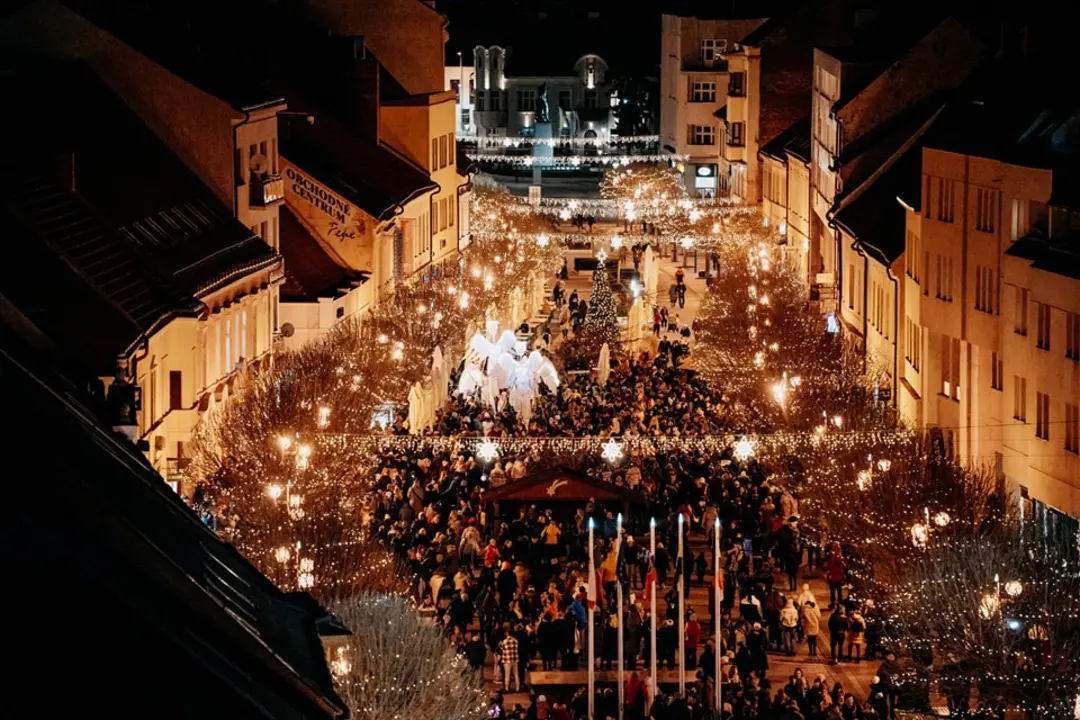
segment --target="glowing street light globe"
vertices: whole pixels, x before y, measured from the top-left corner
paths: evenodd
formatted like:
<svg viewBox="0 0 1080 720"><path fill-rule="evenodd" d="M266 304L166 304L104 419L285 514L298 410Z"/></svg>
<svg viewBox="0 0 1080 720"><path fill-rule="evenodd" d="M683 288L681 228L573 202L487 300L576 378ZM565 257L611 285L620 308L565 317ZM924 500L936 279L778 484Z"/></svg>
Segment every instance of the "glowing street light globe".
<svg viewBox="0 0 1080 720"><path fill-rule="evenodd" d="M270 484L267 489L267 494L271 499L276 500L282 495L283 489L281 485L275 484Z"/></svg>
<svg viewBox="0 0 1080 720"><path fill-rule="evenodd" d="M934 515L933 520L935 524L939 527L944 527L950 523L951 519L948 513L941 511Z"/></svg>
<svg viewBox="0 0 1080 720"><path fill-rule="evenodd" d="M610 244L613 249L618 249L622 248L624 242L622 236L616 235L611 238Z"/></svg>
<svg viewBox="0 0 1080 720"><path fill-rule="evenodd" d="M278 548L275 552L275 557L276 561L283 564L289 561L291 554L289 548L283 546Z"/></svg>
<svg viewBox="0 0 1080 720"><path fill-rule="evenodd" d="M1006 583L1004 587L1005 592L1011 597L1017 597L1023 592L1023 585L1018 581L1014 580Z"/></svg>
<svg viewBox="0 0 1080 720"><path fill-rule="evenodd" d="M926 546L928 538L928 530L927 526L921 523L915 523L911 529L911 536L913 545L918 548L921 548Z"/></svg>

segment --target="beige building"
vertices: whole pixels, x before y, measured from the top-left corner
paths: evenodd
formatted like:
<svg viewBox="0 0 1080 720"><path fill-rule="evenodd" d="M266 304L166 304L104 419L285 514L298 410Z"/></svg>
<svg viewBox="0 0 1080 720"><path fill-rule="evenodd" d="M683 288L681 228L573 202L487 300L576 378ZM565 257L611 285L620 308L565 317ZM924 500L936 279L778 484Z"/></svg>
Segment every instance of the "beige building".
<svg viewBox="0 0 1080 720"><path fill-rule="evenodd" d="M950 17L927 31L913 29L914 39L907 41L907 33L897 33L890 41L874 47L827 49L815 48L811 110L810 176L812 208L811 255L817 293L825 309L838 309L835 301L844 283L842 249L844 240L829 221L841 198L860 185L895 152L896 142L880 142L882 136L896 137L895 121L916 106L932 106L936 95L961 84L981 60L985 49L976 37Z"/></svg>
<svg viewBox="0 0 1080 720"><path fill-rule="evenodd" d="M812 282L809 249L810 222L809 143L810 121L806 116L761 148L757 155L761 172L761 208L764 222L777 229L781 237L783 262L795 270L809 293Z"/></svg>
<svg viewBox="0 0 1080 720"><path fill-rule="evenodd" d="M7 275L3 291L6 301L68 360L94 373L108 386L122 367L121 377L135 385L128 412L114 423L134 440L147 443L149 462L168 478L182 466L191 431L204 414L236 391L241 369L269 361L275 329L276 298L282 263L276 251L234 218L232 210L203 182L88 67L63 64L58 71L8 81L3 94L20 105L20 113L7 118L5 157L20 179L6 194L4 221L16 275ZM45 84L53 90L45 97L38 90Z"/></svg>
<svg viewBox="0 0 1080 720"><path fill-rule="evenodd" d="M1009 135L1002 106L980 102L956 109L950 131L930 141L922 156L922 203L907 213L906 253L910 259L904 307L911 349L905 349L906 395L901 394L900 410L913 422L942 429L946 448L964 461L992 466L1039 509L1045 507L1080 516L1080 421L1080 255L1075 246L1080 228L1080 212L1076 211L1075 166L1071 170L1052 148L1064 148L1080 115L1029 112L1027 125ZM976 129L986 132L981 142L972 138Z"/></svg>
<svg viewBox="0 0 1080 720"><path fill-rule="evenodd" d="M692 195L715 196L720 190L719 182L725 145L730 146L732 157L742 157L747 151L745 126L733 126L731 139L724 143L722 118L732 104L743 114L749 101L746 92L748 80L745 69L737 76L730 73L725 53L764 21L760 18L744 19L717 19L709 17L683 17L665 14L662 18L660 132L661 146L665 151L690 156L684 164L684 179L688 190Z"/></svg>

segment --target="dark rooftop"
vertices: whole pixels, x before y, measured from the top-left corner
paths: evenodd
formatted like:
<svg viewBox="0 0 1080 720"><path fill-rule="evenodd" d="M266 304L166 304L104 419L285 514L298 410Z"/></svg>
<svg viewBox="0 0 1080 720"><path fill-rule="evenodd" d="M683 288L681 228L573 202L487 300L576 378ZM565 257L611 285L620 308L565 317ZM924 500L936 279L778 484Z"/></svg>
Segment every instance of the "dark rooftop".
<svg viewBox="0 0 1080 720"><path fill-rule="evenodd" d="M345 267L332 257L322 243L307 230L287 205L280 210L280 244L285 263L286 280L280 291L282 300L310 300L320 297L333 297L367 279L368 275Z"/></svg>
<svg viewBox="0 0 1080 720"><path fill-rule="evenodd" d="M1074 231L1069 235L1053 239L1047 238L1043 233L1034 233L1012 243L1006 251L1006 255L1029 260L1033 268L1080 280L1080 232Z"/></svg>
<svg viewBox="0 0 1080 720"><path fill-rule="evenodd" d="M93 329L97 323L113 329L103 335L111 342L126 334L126 342L98 349L113 356L168 316L200 312L199 297L240 275L279 262L276 252L241 224L201 181L84 65L69 65L33 75L9 75L0 80L0 92L21 111L4 114L0 126L8 171L2 175L4 226L30 246L16 251L39 272L38 282L67 286L63 292L74 298L95 294L101 301L65 304L42 297L32 310L57 321L56 329L82 330L63 344L88 349L104 342ZM90 312L108 307L110 319ZM24 284L12 276L13 287Z"/></svg>
<svg viewBox="0 0 1080 720"><path fill-rule="evenodd" d="M208 93L240 110L280 103L282 98L269 90L265 82L272 64L262 44L268 39L271 25L277 21L270 9L275 4L270 0L234 0L224 3L207 0L190 0L181 3L145 2L138 0L61 0L66 5L150 59ZM234 28L245 28L245 36L237 37Z"/></svg>
<svg viewBox="0 0 1080 720"><path fill-rule="evenodd" d="M310 173L338 193L378 220L389 219L397 206L438 187L424 170L404 157L364 137L341 122L332 114L291 86L282 85L291 108L315 115L314 125L297 118L283 119L280 139L282 155Z"/></svg>
<svg viewBox="0 0 1080 720"><path fill-rule="evenodd" d="M771 157L781 160L785 160L785 155L789 154L805 162L809 162L810 145L811 119L808 114L761 148L760 152Z"/></svg>
<svg viewBox="0 0 1080 720"><path fill-rule="evenodd" d="M903 200L909 206L917 208L921 181L921 144L915 143L890 165L882 174L871 181L868 186L859 190L856 195L835 214L835 222L850 233L857 242L888 267L904 253L906 239L905 234L906 223L905 212L899 201Z"/></svg>
<svg viewBox="0 0 1080 720"><path fill-rule="evenodd" d="M101 420L104 410L79 377L57 370L50 359L3 315L0 381L6 401L20 413L5 429L2 444L6 456L33 459L10 467L9 513L15 524L5 540L5 569L23 585L34 588L33 609L10 628L5 647L21 660L8 668L8 679L42 707L55 706L55 682L41 670L59 658L77 670L64 680L65 689L88 711L126 717L184 718L202 715L211 706L217 716L328 719L343 717L346 707L335 693L316 627L325 612L308 598L283 593L197 518L126 439L119 439Z"/></svg>

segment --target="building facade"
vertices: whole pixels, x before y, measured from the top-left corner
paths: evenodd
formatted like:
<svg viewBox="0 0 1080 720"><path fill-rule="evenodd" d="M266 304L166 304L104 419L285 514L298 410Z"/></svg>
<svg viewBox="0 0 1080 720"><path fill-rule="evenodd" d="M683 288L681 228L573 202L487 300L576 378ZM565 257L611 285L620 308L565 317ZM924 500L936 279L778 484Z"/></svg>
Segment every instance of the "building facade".
<svg viewBox="0 0 1080 720"><path fill-rule="evenodd" d="M745 152L746 125L732 129L732 138L724 138L722 119L727 112L745 112L747 78L745 74L732 76L725 53L741 39L762 23L763 19L712 19L664 14L662 20L660 111L660 143L664 151L689 156L684 165L684 180L691 195L714 196L721 190L718 179L725 168L723 158L724 148L730 145L733 159Z"/></svg>
<svg viewBox="0 0 1080 720"><path fill-rule="evenodd" d="M904 349L906 395L899 405L907 419L942 431L950 452L965 462L990 466L1027 500L1075 516L1080 515L1080 452L1077 414L1080 400L1080 256L1072 244L1080 231L1080 213L1066 203L1068 176L1048 166L930 146L923 153L923 192L921 212L908 211L907 252L909 259L905 288L911 295L904 304L909 346Z"/></svg>
<svg viewBox="0 0 1080 720"><path fill-rule="evenodd" d="M607 138L615 128L611 108L611 86L607 79L608 65L604 59L594 54L585 54L561 67L529 57L515 57L512 48L476 46L473 53L475 94L470 135L478 138L497 137L536 137L538 123L546 110L552 138Z"/></svg>

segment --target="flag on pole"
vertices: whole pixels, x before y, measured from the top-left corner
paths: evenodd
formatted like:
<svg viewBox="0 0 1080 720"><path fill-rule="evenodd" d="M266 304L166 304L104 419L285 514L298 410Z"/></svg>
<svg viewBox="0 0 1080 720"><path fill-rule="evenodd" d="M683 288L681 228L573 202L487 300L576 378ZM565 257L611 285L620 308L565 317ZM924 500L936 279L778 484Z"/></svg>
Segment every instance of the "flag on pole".
<svg viewBox="0 0 1080 720"><path fill-rule="evenodd" d="M649 568L645 580L645 584L644 597L645 601L650 603L656 590L656 586L658 578L657 572L654 563L650 560Z"/></svg>
<svg viewBox="0 0 1080 720"><path fill-rule="evenodd" d="M597 591L598 587L597 580L597 574L598 570L596 568L590 567L587 582L586 594L587 596L587 605L588 609L595 609L597 602Z"/></svg>

